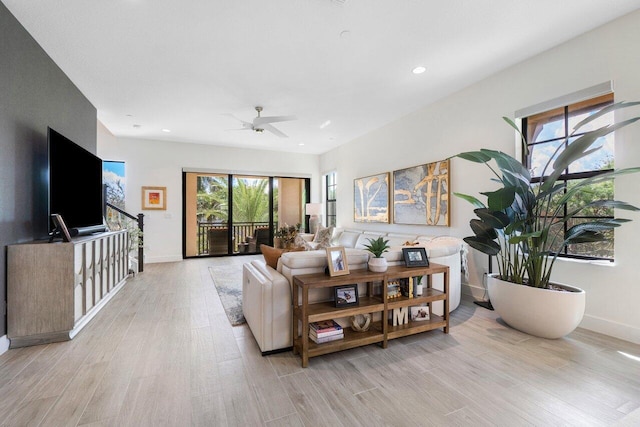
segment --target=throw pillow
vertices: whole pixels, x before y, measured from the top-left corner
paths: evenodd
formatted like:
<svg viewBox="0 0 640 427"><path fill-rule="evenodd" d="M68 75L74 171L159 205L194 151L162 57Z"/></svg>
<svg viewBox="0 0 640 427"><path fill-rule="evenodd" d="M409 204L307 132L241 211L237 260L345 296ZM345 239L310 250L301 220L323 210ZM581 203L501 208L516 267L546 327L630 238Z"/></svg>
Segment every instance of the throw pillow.
<svg viewBox="0 0 640 427"><path fill-rule="evenodd" d="M305 250L312 250L308 243L302 236L303 235L297 234L294 240L294 247L297 248L302 248Z"/></svg>
<svg viewBox="0 0 640 427"><path fill-rule="evenodd" d="M331 246L331 240L334 228L335 227L329 227L325 228L319 228L314 238L314 242L317 243L316 249L323 249L327 248Z"/></svg>
<svg viewBox="0 0 640 427"><path fill-rule="evenodd" d="M278 260L284 251L285 250L276 248L263 244L261 244L260 247L261 253L263 254L266 264L275 269L277 269L277 264Z"/></svg>

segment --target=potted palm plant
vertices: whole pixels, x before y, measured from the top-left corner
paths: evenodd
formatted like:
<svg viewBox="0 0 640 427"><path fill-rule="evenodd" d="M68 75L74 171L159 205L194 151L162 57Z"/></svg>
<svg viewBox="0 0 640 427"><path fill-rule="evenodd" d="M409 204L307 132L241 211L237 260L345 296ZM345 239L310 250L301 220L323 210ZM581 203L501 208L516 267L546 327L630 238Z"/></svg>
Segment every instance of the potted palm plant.
<svg viewBox="0 0 640 427"><path fill-rule="evenodd" d="M499 188L480 193L486 197L486 204L473 196L454 193L474 205L476 217L469 222L474 235L463 239L474 249L497 258L498 273L488 279L489 298L496 311L507 324L526 333L546 338L559 338L573 331L582 320L585 306L585 292L577 287L551 283L551 273L560 248L569 245L603 241L607 239L606 232L630 220L621 218L607 218L590 220L586 222L573 222L574 217L584 210L595 206L634 211L640 210L626 202L604 199L593 200L582 206L568 208L567 203L581 192L588 191L589 185L599 183L620 175L639 172L639 167L615 170L580 181L567 188L557 182L569 165L592 154L602 147L592 147L597 139L640 119L636 117L622 122L585 132L580 136L574 137L584 125L613 110L639 104L621 102L606 107L577 124L573 132L551 157L544 167L539 183L532 183L530 173L521 162L502 152L487 149L461 153L455 156L472 162L485 164L494 174ZM512 120L502 118L519 132L526 150L526 139ZM564 223L575 224L564 231ZM565 214L558 216L564 210Z"/></svg>
<svg viewBox="0 0 640 427"><path fill-rule="evenodd" d="M370 252L374 256L370 258L368 264L370 271L377 272L383 272L387 270L388 266L386 258L382 257L383 253L387 252L390 246L388 244L390 240L386 240L382 237L378 237L377 239L367 239L369 242L369 244L364 246L366 250Z"/></svg>

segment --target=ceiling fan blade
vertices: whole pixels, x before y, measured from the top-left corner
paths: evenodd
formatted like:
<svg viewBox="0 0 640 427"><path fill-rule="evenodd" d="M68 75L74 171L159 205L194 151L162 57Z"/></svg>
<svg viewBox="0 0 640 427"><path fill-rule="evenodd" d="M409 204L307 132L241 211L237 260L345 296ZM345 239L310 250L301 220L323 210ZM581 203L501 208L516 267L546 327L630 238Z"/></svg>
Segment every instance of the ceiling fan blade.
<svg viewBox="0 0 640 427"><path fill-rule="evenodd" d="M244 127L242 128L237 128L229 129L225 129L225 131L241 131L252 130L252 129L248 127Z"/></svg>
<svg viewBox="0 0 640 427"><path fill-rule="evenodd" d="M280 137L287 138L288 136L273 126L267 123L266 123L261 126L263 129L267 130Z"/></svg>
<svg viewBox="0 0 640 427"><path fill-rule="evenodd" d="M230 113L222 113L221 115L227 116L232 118L242 123L244 129L251 129L253 128L253 124L249 122L247 122L241 119Z"/></svg>
<svg viewBox="0 0 640 427"><path fill-rule="evenodd" d="M254 126L260 126L264 124L279 122L297 120L297 116L268 116L266 117L256 117L253 121Z"/></svg>

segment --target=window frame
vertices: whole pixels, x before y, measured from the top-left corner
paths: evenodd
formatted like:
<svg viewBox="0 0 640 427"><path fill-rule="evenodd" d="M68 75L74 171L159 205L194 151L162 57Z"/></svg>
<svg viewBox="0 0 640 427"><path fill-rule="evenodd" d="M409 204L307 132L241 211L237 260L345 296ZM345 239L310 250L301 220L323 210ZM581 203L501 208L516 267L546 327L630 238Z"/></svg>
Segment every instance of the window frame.
<svg viewBox="0 0 640 427"><path fill-rule="evenodd" d="M326 174L325 177L325 209L326 227L336 226L337 222L337 173L334 171ZM330 214L330 207L333 207L334 214ZM334 194L334 198L330 198L330 194Z"/></svg>
<svg viewBox="0 0 640 427"><path fill-rule="evenodd" d="M552 142L561 142L566 147L569 143L570 130L569 125L571 115L583 109L588 110L598 110L614 102L614 95L612 91L605 94L590 97L589 99L571 102L528 115L520 118L522 133L526 139L522 143L524 148L520 151L522 164L531 171L533 147ZM529 118L560 109L562 109L562 117L564 124L564 136L529 142ZM577 172L569 172L568 167L556 182L563 183L565 192L572 181L576 181L593 177L612 171L612 168ZM558 258L614 262L614 255L610 258L587 255L583 253L569 253L569 245L564 245L558 254ZM577 215L573 217L580 220L615 218L614 215ZM540 183L544 177L531 177L531 184ZM564 221L563 226L565 234L572 224ZM568 204L565 204L560 215L566 215L568 211ZM577 133L570 138L580 137L583 133ZM615 241L612 237L611 243L615 246ZM612 159L615 163L615 151ZM552 215L545 218L553 218Z"/></svg>

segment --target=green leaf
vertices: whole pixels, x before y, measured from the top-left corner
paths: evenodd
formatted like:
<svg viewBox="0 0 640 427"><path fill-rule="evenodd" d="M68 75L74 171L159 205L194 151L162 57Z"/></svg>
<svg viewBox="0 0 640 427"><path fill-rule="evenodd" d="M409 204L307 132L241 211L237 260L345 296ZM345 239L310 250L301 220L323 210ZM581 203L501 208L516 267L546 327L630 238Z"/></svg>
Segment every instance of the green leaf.
<svg viewBox="0 0 640 427"><path fill-rule="evenodd" d="M500 245L494 241L490 239L485 239L474 236L470 237L465 237L463 240L471 247L481 252L491 256L497 255L500 251Z"/></svg>
<svg viewBox="0 0 640 427"><path fill-rule="evenodd" d="M612 229L618 227L622 224L631 221L627 219L617 218L613 219L607 219L590 222L581 223L574 226L568 229L564 237L566 242L570 242L578 236L586 232L600 232Z"/></svg>
<svg viewBox="0 0 640 427"><path fill-rule="evenodd" d="M640 105L640 102L626 102L622 101L617 103L612 104L601 109L597 112L589 116L574 126L574 131L576 131L583 126L588 123L610 112L621 108L625 108L637 105Z"/></svg>
<svg viewBox="0 0 640 427"><path fill-rule="evenodd" d="M521 234L516 236L512 236L509 240L510 245L511 244L517 244L530 238L536 238L541 236L542 235L542 231L535 231L537 232L527 233Z"/></svg>
<svg viewBox="0 0 640 427"><path fill-rule="evenodd" d="M470 226L472 230L477 237L489 239L493 240L498 237L497 233L494 228L489 225L478 219L472 219L470 222Z"/></svg>
<svg viewBox="0 0 640 427"><path fill-rule="evenodd" d="M515 189L512 187L505 187L498 190L491 192L485 192L480 194L486 195L488 199L488 208L493 211L501 211L511 206L514 201L515 197Z"/></svg>
<svg viewBox="0 0 640 427"><path fill-rule="evenodd" d="M640 208L632 205L626 202L606 199L603 199L590 202L568 213L564 218L566 220L572 218L581 211L588 208L595 207L613 208L616 209L632 211L640 211Z"/></svg>
<svg viewBox="0 0 640 427"><path fill-rule="evenodd" d="M486 163L490 161L491 159L492 158L483 153L479 151L474 151L472 152L466 152L458 154L454 157L457 157L470 161L477 163Z"/></svg>
<svg viewBox="0 0 640 427"><path fill-rule="evenodd" d="M473 205L477 208L485 208L485 205L479 200L476 197L459 193L454 193L455 196L467 201Z"/></svg>
<svg viewBox="0 0 640 427"><path fill-rule="evenodd" d="M498 229L502 229L509 225L510 219L508 215L502 212L495 212L488 210L490 209L482 208L480 209L475 209L474 212L482 221L486 223L493 228Z"/></svg>
<svg viewBox="0 0 640 427"><path fill-rule="evenodd" d="M625 120L625 121L606 126L600 128L586 133L568 145L565 149L556 159L553 164L554 171L545 179L542 188L545 191L554 186L559 176L563 174L565 169L572 163L579 159L588 155L600 148L588 150L591 145L599 138L607 135L621 128L640 120L640 117Z"/></svg>

